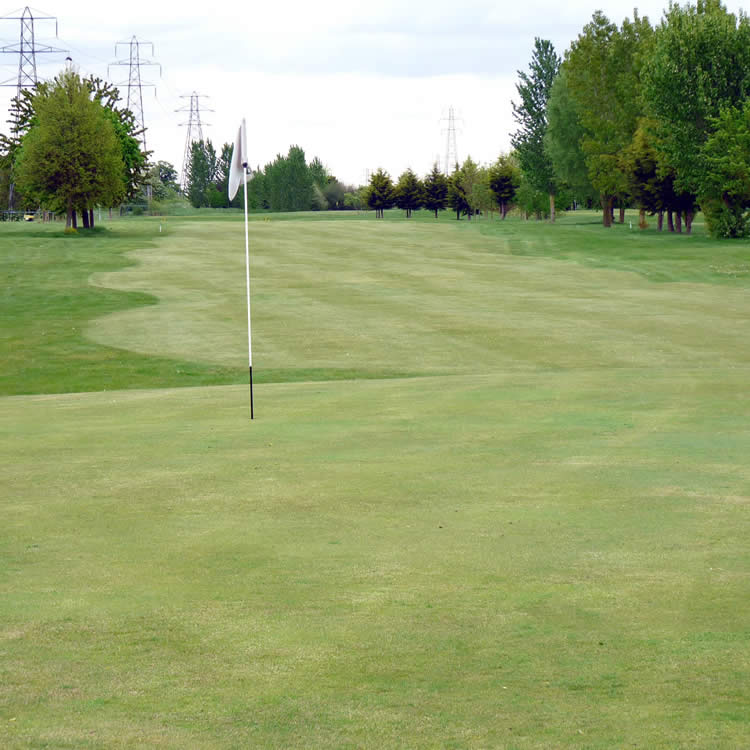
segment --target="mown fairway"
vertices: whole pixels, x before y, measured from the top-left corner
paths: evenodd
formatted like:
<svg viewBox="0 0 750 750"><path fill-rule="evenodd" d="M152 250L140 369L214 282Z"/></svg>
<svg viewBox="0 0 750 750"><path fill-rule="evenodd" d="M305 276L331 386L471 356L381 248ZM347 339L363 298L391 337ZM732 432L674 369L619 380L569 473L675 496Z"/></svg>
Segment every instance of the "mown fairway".
<svg viewBox="0 0 750 750"><path fill-rule="evenodd" d="M252 222L254 354L257 420L248 420L242 220L169 219L160 235L157 220L122 222L92 238L63 238L45 227L0 227L0 262L5 263L2 392L0 402L3 523L0 542L0 747L38 747L741 748L750 736L749 366L750 246L705 239L600 229L594 217L566 217L558 226L350 217L301 217Z"/></svg>

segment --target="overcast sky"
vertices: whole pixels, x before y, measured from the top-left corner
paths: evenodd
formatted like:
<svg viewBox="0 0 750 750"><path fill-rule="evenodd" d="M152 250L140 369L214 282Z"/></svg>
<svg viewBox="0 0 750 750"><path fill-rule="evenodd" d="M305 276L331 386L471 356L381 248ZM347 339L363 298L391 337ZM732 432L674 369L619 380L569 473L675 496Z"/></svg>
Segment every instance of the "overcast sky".
<svg viewBox="0 0 750 750"><path fill-rule="evenodd" d="M409 166L423 176L437 158L445 158L448 108L456 111L458 157L489 163L509 148L509 134L515 129L511 107L518 70L528 68L535 36L551 40L561 55L598 8L618 24L633 11L629 3L535 0L515 3L484 0L380 0L378 4L356 0L334 3L293 0L277 3L227 0L221 3L130 0L126 5L72 0L32 10L35 16L57 16L59 39L54 39L54 21L36 22L37 44L65 48L82 74L94 73L120 84L123 97L127 94L128 68L107 64L128 58L128 46L116 44L133 38L154 44L141 46L141 57L160 63L162 68L142 67L142 80L156 85L143 91L148 146L157 158L182 166L188 114L174 111L189 104L190 92L202 94L204 133L217 147L233 140L241 118L247 118L250 162L261 166L298 143L310 159L317 155L341 181L362 184L367 169L385 168L394 178ZM65 54L37 55L39 77L50 78L62 68ZM20 21L0 20L0 46L19 43ZM17 80L18 55L0 54L0 81ZM658 23L667 2L639 2L639 13ZM13 88L1 88L0 107L6 113ZM24 9L0 5L0 16L20 16ZM731 2L727 6L735 12L740 4Z"/></svg>

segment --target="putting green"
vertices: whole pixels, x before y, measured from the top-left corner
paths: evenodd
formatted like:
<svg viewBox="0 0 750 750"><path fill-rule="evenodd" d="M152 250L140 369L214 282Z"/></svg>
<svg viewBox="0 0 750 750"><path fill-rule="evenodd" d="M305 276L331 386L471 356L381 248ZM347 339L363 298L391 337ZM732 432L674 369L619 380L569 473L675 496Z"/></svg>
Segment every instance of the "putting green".
<svg viewBox="0 0 750 750"><path fill-rule="evenodd" d="M747 735L746 705L750 571L746 540L750 476L745 458L750 447L745 372L622 369L259 386L260 419L248 424L246 388L232 387L5 398L0 423L5 470L2 663L0 736L5 747L52 746L475 747L579 747L646 746L739 747Z"/></svg>

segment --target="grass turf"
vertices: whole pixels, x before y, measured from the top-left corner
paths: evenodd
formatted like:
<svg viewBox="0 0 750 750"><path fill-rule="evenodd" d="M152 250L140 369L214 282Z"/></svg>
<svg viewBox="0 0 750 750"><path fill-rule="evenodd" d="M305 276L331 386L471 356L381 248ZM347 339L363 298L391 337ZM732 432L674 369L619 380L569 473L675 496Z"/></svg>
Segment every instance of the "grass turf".
<svg viewBox="0 0 750 750"><path fill-rule="evenodd" d="M566 221L557 226L304 220L254 224L256 365L289 382L329 372L348 381L261 383L256 396L260 419L248 424L246 387L211 387L8 397L0 401L0 444L5 460L0 585L4 603L0 632L0 743L10 747L162 746L167 747L742 747L748 733L750 558L746 546L748 497L747 290L741 268L748 245L646 235L639 250L624 227L607 234L592 223ZM172 356L201 358L205 367L242 367L243 278L232 292L240 303L221 305L241 265L228 246L237 222L184 220L135 258L141 263L94 281L156 295L160 304L88 319L87 334L146 359L165 349L163 329L172 326ZM404 378L373 380L397 363ZM203 318L214 322L217 336L205 336ZM146 231L142 221L119 231Z"/></svg>

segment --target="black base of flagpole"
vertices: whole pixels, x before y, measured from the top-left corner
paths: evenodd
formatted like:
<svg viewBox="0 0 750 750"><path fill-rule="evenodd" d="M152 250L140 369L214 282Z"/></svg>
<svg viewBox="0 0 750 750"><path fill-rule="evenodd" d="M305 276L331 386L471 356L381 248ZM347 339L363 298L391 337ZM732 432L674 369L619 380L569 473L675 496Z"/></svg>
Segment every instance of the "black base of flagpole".
<svg viewBox="0 0 750 750"><path fill-rule="evenodd" d="M253 383L252 366L249 366L249 375L250 397L250 416L251 420L254 419L253 393Z"/></svg>

